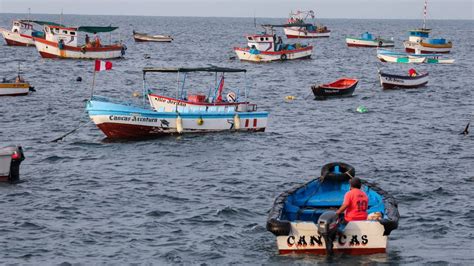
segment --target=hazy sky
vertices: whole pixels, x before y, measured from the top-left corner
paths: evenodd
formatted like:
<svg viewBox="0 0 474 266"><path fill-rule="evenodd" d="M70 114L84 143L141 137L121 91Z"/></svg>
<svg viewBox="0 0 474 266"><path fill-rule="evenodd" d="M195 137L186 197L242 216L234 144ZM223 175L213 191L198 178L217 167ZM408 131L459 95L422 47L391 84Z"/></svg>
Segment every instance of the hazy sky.
<svg viewBox="0 0 474 266"><path fill-rule="evenodd" d="M318 18L380 18L403 19L421 19L424 0L296 0L183 0L0 0L0 13L26 13L29 7L33 13L59 14L63 8L64 14L144 15L149 16L188 16L241 17L253 17L254 13L258 17L287 17L290 10L305 9L314 9ZM428 19L474 19L474 0L428 0Z"/></svg>

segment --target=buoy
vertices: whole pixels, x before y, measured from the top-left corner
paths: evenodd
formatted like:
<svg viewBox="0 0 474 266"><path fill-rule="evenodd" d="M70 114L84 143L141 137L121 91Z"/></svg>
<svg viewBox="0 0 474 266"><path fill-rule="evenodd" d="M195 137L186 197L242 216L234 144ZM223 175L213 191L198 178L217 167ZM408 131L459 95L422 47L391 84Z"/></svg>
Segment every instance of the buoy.
<svg viewBox="0 0 474 266"><path fill-rule="evenodd" d="M81 78L80 76L76 78L77 83L78 82L81 82L82 80L82 76Z"/></svg>
<svg viewBox="0 0 474 266"><path fill-rule="evenodd" d="M365 106L361 105L357 107L356 111L360 113L364 113L368 112L368 110Z"/></svg>
<svg viewBox="0 0 474 266"><path fill-rule="evenodd" d="M296 96L288 95L289 96L285 96L285 100L295 100L296 98Z"/></svg>
<svg viewBox="0 0 474 266"><path fill-rule="evenodd" d="M181 134L183 131L182 118L178 115L176 122L176 128L178 133Z"/></svg>
<svg viewBox="0 0 474 266"><path fill-rule="evenodd" d="M240 118L238 114L236 113L234 117L234 128L235 130L239 130L240 128Z"/></svg>
<svg viewBox="0 0 474 266"><path fill-rule="evenodd" d="M204 123L204 121L202 117L199 117L197 121L198 126L199 125L203 125Z"/></svg>
<svg viewBox="0 0 474 266"><path fill-rule="evenodd" d="M132 96L135 97L140 97L140 93L136 91L132 93Z"/></svg>

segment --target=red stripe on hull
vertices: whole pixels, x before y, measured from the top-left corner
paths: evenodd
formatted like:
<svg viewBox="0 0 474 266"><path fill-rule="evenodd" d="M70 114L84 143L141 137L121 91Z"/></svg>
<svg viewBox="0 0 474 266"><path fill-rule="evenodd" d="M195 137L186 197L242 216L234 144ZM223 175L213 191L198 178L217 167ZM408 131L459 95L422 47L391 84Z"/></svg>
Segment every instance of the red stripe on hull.
<svg viewBox="0 0 474 266"><path fill-rule="evenodd" d="M55 59L60 58L59 56L52 54L44 52L39 52L42 58L51 58Z"/></svg>
<svg viewBox="0 0 474 266"><path fill-rule="evenodd" d="M34 45L30 45L25 43L19 42L5 38L5 40L8 46L32 46Z"/></svg>
<svg viewBox="0 0 474 266"><path fill-rule="evenodd" d="M348 47L365 47L369 48L386 47L394 47L394 43L393 45L385 45L381 46L375 45L368 45L358 44L346 43Z"/></svg>
<svg viewBox="0 0 474 266"><path fill-rule="evenodd" d="M148 126L134 125L114 123L101 123L98 127L108 138L113 139L143 139L157 137L167 135L167 133L164 133L161 128L157 127Z"/></svg>
<svg viewBox="0 0 474 266"><path fill-rule="evenodd" d="M449 51L440 51L442 52L435 51L431 51L421 50L420 53L425 54L432 54L445 53L446 53L446 54L451 52ZM415 53L415 49L407 48L405 48L405 51L409 53Z"/></svg>
<svg viewBox="0 0 474 266"><path fill-rule="evenodd" d="M7 176L0 176L0 182L8 182L9 181L9 177Z"/></svg>
<svg viewBox="0 0 474 266"><path fill-rule="evenodd" d="M352 255L366 255L380 253L385 253L387 249L383 248L360 248L356 249L333 249L334 253L340 253ZM308 254L323 255L327 254L325 249L298 249L296 250L279 250L279 254Z"/></svg>

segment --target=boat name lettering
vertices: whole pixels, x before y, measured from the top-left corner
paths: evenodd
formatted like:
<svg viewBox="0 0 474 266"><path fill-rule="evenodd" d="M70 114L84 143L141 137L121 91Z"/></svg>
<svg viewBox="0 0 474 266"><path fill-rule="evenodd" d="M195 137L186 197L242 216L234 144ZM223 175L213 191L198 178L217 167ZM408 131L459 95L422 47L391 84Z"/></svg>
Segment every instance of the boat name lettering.
<svg viewBox="0 0 474 266"><path fill-rule="evenodd" d="M161 98L157 97L154 98L157 100L157 101L169 104L172 104L181 106L185 107L186 105L186 103L181 102L170 99Z"/></svg>
<svg viewBox="0 0 474 266"><path fill-rule="evenodd" d="M368 244L368 235L350 235L350 241L347 242L348 236L341 234L337 239L339 246L343 246L347 245L350 246L357 246L364 245ZM288 236L287 243L288 247L292 247L292 246L296 245L296 247L304 247L308 246L305 235L301 235L297 240L295 236ZM310 235L309 238L309 246L312 247L316 246L323 247L323 240L321 235Z"/></svg>
<svg viewBox="0 0 474 266"><path fill-rule="evenodd" d="M404 83L404 80L403 79L399 79L391 77L386 77L386 78L387 81L391 81L395 82Z"/></svg>
<svg viewBox="0 0 474 266"><path fill-rule="evenodd" d="M156 118L152 118L136 116L120 116L110 115L109 118L109 120L114 121L122 121L141 122L158 122L158 119Z"/></svg>

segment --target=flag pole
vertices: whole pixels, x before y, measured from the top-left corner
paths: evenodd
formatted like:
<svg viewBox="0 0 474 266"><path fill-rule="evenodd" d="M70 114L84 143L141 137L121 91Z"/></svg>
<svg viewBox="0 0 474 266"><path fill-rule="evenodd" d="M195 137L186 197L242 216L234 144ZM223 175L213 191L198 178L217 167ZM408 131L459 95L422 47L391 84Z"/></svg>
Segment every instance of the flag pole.
<svg viewBox="0 0 474 266"><path fill-rule="evenodd" d="M94 73L93 76L93 78L91 90L91 97L90 97L92 101L92 99L95 85L95 81L96 75L95 66L93 72Z"/></svg>

